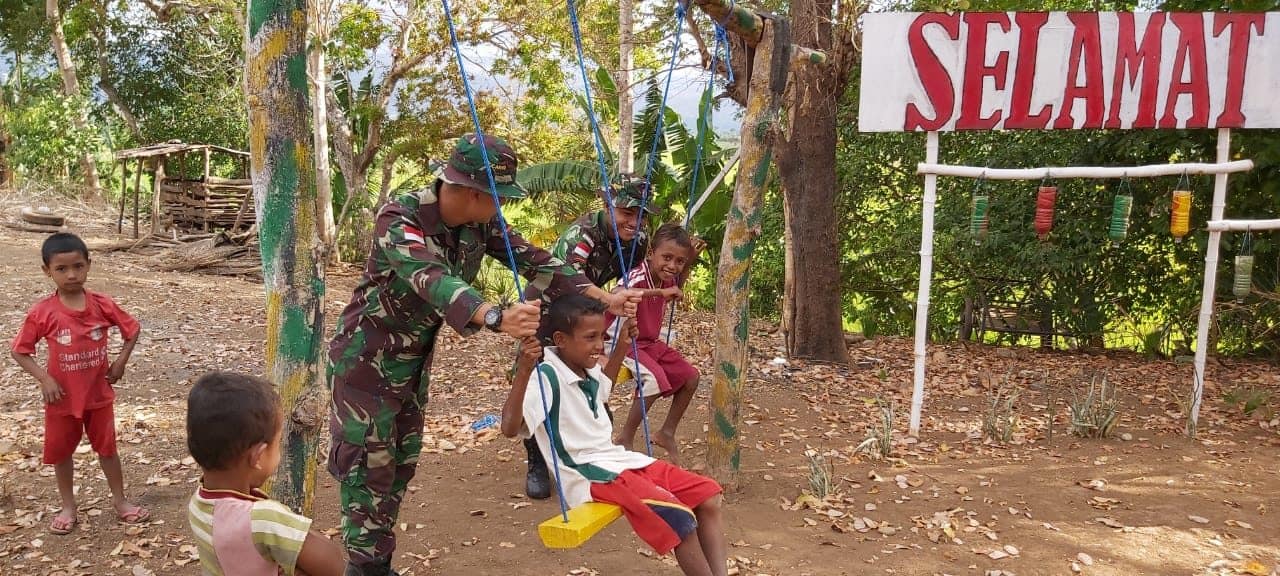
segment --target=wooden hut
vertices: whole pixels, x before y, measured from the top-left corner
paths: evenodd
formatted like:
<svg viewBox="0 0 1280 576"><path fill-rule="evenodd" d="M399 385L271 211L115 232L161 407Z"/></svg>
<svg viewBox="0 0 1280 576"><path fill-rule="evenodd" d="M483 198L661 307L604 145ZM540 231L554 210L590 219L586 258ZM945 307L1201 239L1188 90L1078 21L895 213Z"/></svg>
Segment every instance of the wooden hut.
<svg viewBox="0 0 1280 576"><path fill-rule="evenodd" d="M233 231L251 226L254 220L252 186L249 177L249 153L207 144L189 144L178 141L164 143L115 152L115 159L121 165L123 173L117 232L122 231L130 174L133 178L133 237L139 237L140 193L143 173L151 173L151 235L159 234L166 230L203 232L222 229ZM214 176L214 172L221 173L224 177Z"/></svg>

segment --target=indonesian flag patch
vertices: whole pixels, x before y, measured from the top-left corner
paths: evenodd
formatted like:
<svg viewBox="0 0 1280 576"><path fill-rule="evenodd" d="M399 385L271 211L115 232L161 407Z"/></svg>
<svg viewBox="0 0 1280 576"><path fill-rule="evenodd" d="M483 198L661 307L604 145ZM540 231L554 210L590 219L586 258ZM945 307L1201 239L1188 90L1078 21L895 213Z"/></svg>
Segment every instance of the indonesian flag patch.
<svg viewBox="0 0 1280 576"><path fill-rule="evenodd" d="M404 228L404 237L406 242L412 247L425 247L425 240L422 231L418 228L407 225Z"/></svg>
<svg viewBox="0 0 1280 576"><path fill-rule="evenodd" d="M575 246L573 251L574 261L584 261L589 257L591 246L586 242L581 242Z"/></svg>

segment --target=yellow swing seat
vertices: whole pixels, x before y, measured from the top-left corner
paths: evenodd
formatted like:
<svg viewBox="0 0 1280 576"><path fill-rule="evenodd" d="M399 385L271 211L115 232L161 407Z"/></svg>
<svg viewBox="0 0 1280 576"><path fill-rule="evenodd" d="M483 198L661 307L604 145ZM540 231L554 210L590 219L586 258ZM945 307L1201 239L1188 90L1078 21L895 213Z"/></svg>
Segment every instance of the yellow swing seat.
<svg viewBox="0 0 1280 576"><path fill-rule="evenodd" d="M545 521L538 526L538 533L545 547L555 549L577 548L585 543L597 533L622 516L622 508L614 504L595 502L587 502L569 510L567 523L561 515L557 515Z"/></svg>
<svg viewBox="0 0 1280 576"><path fill-rule="evenodd" d="M538 527L539 537L546 548L557 549L567 549L580 547L603 529L622 516L622 508L614 504L595 502L586 502L567 511L568 522L561 515L557 515L541 523ZM617 382L631 381L632 373L624 363L619 372Z"/></svg>

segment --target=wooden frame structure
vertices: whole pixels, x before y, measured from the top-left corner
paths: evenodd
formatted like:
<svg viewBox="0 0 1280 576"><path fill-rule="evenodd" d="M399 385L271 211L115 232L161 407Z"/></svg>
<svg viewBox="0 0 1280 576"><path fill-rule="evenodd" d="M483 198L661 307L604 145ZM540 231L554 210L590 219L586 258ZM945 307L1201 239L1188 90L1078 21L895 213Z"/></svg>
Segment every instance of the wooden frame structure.
<svg viewBox="0 0 1280 576"><path fill-rule="evenodd" d="M250 211L253 204L253 193L248 171L249 153L208 144L191 144L172 141L116 152L115 159L121 166L122 173L117 232L121 234L128 193L130 162L133 161L133 238L139 238L140 200L143 172L151 172L151 235L159 234L164 228L205 231L221 228L233 231L251 226L255 216ZM214 154L229 155L235 165L233 178L222 178L212 175Z"/></svg>
<svg viewBox="0 0 1280 576"><path fill-rule="evenodd" d="M909 430L911 436L918 437L920 430L926 378L928 316L932 278L934 234L934 213L937 200L937 176L1007 180L1042 180L1048 178L1137 178L1206 174L1215 176L1196 350L1191 412L1188 419L1188 433L1195 434L1204 386L1204 368L1215 287L1220 236L1223 230L1270 229L1269 221L1227 221L1223 219L1228 174L1252 170L1254 164L1250 159L1230 160L1230 129L1218 128L1217 161L1213 163L1173 163L1157 165L1122 167L1048 167L1024 169L993 169L985 167L938 164L939 132L929 131L926 136L926 162L918 164L916 172L924 177L923 211L921 239L919 288L917 294L914 352L913 386Z"/></svg>

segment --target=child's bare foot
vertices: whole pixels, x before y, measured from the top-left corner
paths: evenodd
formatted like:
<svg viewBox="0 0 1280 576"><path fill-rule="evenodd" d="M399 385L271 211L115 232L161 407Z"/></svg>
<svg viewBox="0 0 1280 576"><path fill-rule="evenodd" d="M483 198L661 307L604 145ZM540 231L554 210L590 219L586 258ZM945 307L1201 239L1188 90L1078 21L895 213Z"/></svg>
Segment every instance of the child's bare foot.
<svg viewBox="0 0 1280 576"><path fill-rule="evenodd" d="M616 445L622 446L628 450L633 450L634 438L632 437L627 437L619 436L614 438L613 443Z"/></svg>
<svg viewBox="0 0 1280 576"><path fill-rule="evenodd" d="M135 524L147 521L150 517L150 512L145 508L126 502L115 505L118 520L123 523L128 524Z"/></svg>
<svg viewBox="0 0 1280 576"><path fill-rule="evenodd" d="M668 453L668 459L672 465L679 465L679 443L672 432L660 431L652 437L653 443L663 448Z"/></svg>
<svg viewBox="0 0 1280 576"><path fill-rule="evenodd" d="M50 533L57 535L65 535L70 533L75 527L78 522L76 510L72 509L68 509L64 508L55 516L51 522L49 529Z"/></svg>

